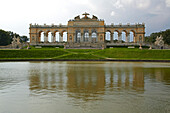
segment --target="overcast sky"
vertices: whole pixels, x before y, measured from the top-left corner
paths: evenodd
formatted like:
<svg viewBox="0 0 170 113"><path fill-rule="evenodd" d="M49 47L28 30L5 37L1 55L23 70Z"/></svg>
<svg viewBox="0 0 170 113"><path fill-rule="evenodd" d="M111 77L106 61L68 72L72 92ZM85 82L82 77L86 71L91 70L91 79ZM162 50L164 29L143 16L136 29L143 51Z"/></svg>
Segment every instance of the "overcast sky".
<svg viewBox="0 0 170 113"><path fill-rule="evenodd" d="M121 23L125 24L130 23L142 23L142 22L146 23L146 36L153 32L156 32L167 29L170 29L170 0L1 0L0 4L0 29L11 31L18 33L21 35L25 35L29 36L29 23L45 24L44 23L51 25L53 23L57 25L61 23L66 25L68 20L72 19L76 16L86 12L90 13L92 15L96 15L100 19L104 19L106 24L110 25L112 23L117 24Z"/></svg>

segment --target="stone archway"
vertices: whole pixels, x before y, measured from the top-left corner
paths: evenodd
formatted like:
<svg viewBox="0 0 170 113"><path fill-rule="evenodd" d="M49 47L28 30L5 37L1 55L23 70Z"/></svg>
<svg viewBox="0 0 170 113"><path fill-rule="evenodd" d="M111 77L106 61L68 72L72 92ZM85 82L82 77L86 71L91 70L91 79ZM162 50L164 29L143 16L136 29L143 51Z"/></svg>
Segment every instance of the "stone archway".
<svg viewBox="0 0 170 113"><path fill-rule="evenodd" d="M131 30L129 34L130 35L129 38L130 36L130 41L128 42L134 42L135 40L135 31Z"/></svg>
<svg viewBox="0 0 170 113"><path fill-rule="evenodd" d="M89 38L89 31L88 30L84 30L84 42L89 42L90 41Z"/></svg>
<svg viewBox="0 0 170 113"><path fill-rule="evenodd" d="M55 37L54 41L56 42L60 42L60 35L59 31L55 31L54 34L54 39Z"/></svg>
<svg viewBox="0 0 170 113"><path fill-rule="evenodd" d="M91 18L86 14L85 13L85 17L80 18L80 16L78 16L73 19L68 21L67 25L53 25L55 24L49 25L45 25L47 24L41 25L36 24L34 25L30 24L30 28L29 26L30 32L30 43L34 45L36 45L44 41L45 43L49 41L51 43L48 43L49 45L54 42L58 41L59 42L67 41L68 42L73 42L73 46L74 44L74 42L81 42L81 43L85 42L87 43L88 42L90 44L86 44L84 45L89 45L92 47L91 45L95 45L93 42L98 43L100 44L96 44L96 45L105 44L105 41L108 40L112 43L113 42L122 42L122 38L125 42L139 42L139 39L141 43L142 42L144 41L145 29L145 25L144 23L140 24L122 24L114 25L116 24L106 25L104 20L99 19L95 16L94 16ZM79 30L79 34L77 35L76 29L77 30ZM107 34L106 32L108 32L108 35L106 37L105 33ZM49 31L51 35L51 37L49 37L49 36ZM55 43L56 45L62 43ZM44 37L42 37L43 35L44 32ZM44 40L41 39L44 38Z"/></svg>
<svg viewBox="0 0 170 113"><path fill-rule="evenodd" d="M94 30L92 33L92 43L96 43L97 41L97 34Z"/></svg>
<svg viewBox="0 0 170 113"><path fill-rule="evenodd" d="M41 43L45 42L44 41L44 32L42 30L38 32L38 41Z"/></svg>

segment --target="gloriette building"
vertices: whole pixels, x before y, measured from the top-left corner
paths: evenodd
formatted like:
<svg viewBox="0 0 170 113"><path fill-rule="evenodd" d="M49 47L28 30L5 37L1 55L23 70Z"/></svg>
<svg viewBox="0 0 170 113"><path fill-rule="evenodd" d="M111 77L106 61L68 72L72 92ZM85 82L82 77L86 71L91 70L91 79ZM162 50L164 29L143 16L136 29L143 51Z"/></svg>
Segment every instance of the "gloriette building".
<svg viewBox="0 0 170 113"><path fill-rule="evenodd" d="M76 16L73 20L69 20L67 25L53 25L55 24L49 25L45 25L47 24L41 25L36 24L34 25L30 24L30 41L31 45L62 45L62 44L66 46L66 48L82 48L80 47L89 48L100 48L104 46L106 47L109 42L109 44L128 43L141 43L144 41L145 29L145 25L144 23L140 24L134 24L132 25L129 23L125 25L120 24L116 25L112 24L110 25L106 25L104 21L105 20L99 19L94 15L90 18L88 13L84 13L84 15L81 19L80 16ZM63 42L63 34L66 33L67 40ZM43 34L43 38L42 40L42 36ZM55 35L59 35L58 37ZM50 42L49 40L50 37Z"/></svg>

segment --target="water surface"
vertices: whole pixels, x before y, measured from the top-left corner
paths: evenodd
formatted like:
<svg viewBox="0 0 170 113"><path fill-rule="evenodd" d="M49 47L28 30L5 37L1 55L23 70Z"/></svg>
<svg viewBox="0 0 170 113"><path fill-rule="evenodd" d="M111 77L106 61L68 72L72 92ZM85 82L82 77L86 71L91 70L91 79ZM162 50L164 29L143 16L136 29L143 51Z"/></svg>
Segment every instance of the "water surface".
<svg viewBox="0 0 170 113"><path fill-rule="evenodd" d="M152 63L110 62L0 62L0 113L69 113L136 113L170 113L170 63Z"/></svg>

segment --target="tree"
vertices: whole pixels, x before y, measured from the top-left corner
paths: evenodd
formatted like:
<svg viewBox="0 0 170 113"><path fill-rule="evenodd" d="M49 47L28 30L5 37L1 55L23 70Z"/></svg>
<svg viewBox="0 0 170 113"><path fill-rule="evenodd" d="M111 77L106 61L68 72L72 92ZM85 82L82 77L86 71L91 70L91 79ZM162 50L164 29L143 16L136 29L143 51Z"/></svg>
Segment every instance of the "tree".
<svg viewBox="0 0 170 113"><path fill-rule="evenodd" d="M26 36L22 36L20 38L22 43L23 42L27 42L28 41L28 37Z"/></svg>
<svg viewBox="0 0 170 113"><path fill-rule="evenodd" d="M11 44L12 41L14 37L19 37L21 42L27 42L28 40L27 36L20 36L19 34L11 32L12 31L5 31L0 29L0 46L5 46Z"/></svg>
<svg viewBox="0 0 170 113"><path fill-rule="evenodd" d="M145 42L152 43L154 43L156 41L156 37L162 35L163 37L163 39L164 43L170 45L170 29L166 29L168 30L164 31L153 33L149 36L145 37Z"/></svg>
<svg viewBox="0 0 170 113"><path fill-rule="evenodd" d="M5 46L10 44L11 42L11 38L10 33L0 29L0 46Z"/></svg>

